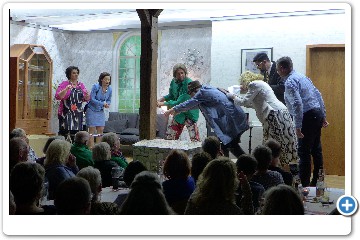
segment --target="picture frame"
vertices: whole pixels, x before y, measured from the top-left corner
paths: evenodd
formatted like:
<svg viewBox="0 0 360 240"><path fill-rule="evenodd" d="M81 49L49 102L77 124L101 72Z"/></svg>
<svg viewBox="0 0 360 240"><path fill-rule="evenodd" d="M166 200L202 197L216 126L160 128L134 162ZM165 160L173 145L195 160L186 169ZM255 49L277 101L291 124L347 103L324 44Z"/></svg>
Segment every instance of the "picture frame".
<svg viewBox="0 0 360 240"><path fill-rule="evenodd" d="M273 61L273 49L272 47L270 48L263 48L245 49L241 49L241 73L245 72L246 71L250 71L256 73L260 73L255 64L253 61L253 59L257 53L262 52L266 53L271 61Z"/></svg>

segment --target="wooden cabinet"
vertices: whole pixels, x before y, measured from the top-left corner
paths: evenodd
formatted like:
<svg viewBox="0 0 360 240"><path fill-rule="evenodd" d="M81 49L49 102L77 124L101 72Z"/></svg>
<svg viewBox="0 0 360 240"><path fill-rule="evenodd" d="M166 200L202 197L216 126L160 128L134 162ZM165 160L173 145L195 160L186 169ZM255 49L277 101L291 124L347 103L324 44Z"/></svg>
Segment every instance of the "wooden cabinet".
<svg viewBox="0 0 360 240"><path fill-rule="evenodd" d="M51 92L52 84L52 60L44 47L40 45L22 44L15 44L10 47L10 131L15 128L23 128L27 134L49 134L52 102Z"/></svg>

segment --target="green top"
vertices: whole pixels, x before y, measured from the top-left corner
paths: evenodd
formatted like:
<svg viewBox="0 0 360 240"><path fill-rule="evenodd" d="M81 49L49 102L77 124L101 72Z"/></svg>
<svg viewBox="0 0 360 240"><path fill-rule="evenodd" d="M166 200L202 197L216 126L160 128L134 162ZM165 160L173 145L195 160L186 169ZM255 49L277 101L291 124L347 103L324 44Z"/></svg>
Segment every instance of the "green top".
<svg viewBox="0 0 360 240"><path fill-rule="evenodd" d="M175 78L171 81L168 95L164 96L165 102L166 100L165 105L171 108L177 105L190 99L192 97L186 92L188 91L187 87L189 82L193 81L189 78L187 77L181 82L177 81ZM184 124L186 118L188 118L195 122L197 122L199 117L199 109L194 109L183 112L182 112L174 116L174 119L177 123Z"/></svg>
<svg viewBox="0 0 360 240"><path fill-rule="evenodd" d="M81 169L88 166L94 166L94 162L92 158L92 153L88 146L82 144L74 143L71 148L70 152L76 157L76 163L79 169Z"/></svg>
<svg viewBox="0 0 360 240"><path fill-rule="evenodd" d="M125 157L122 155L118 156L112 155L110 160L115 161L120 167L125 168L128 166L128 162L127 162Z"/></svg>

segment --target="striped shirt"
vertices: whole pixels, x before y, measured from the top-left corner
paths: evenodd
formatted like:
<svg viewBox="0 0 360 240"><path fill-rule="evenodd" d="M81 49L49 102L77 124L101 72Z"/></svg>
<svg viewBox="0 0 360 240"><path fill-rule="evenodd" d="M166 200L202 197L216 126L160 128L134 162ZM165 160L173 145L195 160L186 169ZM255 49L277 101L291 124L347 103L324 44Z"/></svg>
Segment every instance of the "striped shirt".
<svg viewBox="0 0 360 240"><path fill-rule="evenodd" d="M302 126L303 114L308 111L312 109L321 109L322 112L325 118L326 116L326 111L324 103L321 94L309 78L302 74L292 70L289 75L283 78L285 82L285 91L284 96L286 105L291 115L294 117L295 127L301 129Z"/></svg>

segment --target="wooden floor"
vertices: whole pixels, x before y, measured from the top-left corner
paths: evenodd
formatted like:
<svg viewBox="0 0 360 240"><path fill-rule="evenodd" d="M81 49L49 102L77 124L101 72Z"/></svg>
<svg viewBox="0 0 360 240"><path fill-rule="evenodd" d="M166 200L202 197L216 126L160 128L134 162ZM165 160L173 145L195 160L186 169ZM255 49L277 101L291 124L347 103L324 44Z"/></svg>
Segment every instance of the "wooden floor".
<svg viewBox="0 0 360 240"><path fill-rule="evenodd" d="M326 175L325 178L325 183L327 187L334 188L338 188L345 189L345 176L330 175Z"/></svg>

